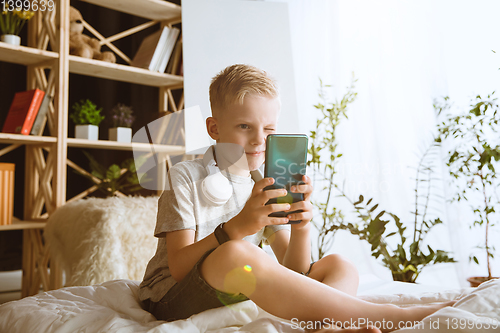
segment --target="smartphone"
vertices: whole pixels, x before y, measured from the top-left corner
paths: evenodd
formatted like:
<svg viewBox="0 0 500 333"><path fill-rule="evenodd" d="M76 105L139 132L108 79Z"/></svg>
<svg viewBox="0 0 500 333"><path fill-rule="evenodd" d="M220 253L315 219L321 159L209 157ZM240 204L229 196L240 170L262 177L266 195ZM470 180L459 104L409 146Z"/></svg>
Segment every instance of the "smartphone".
<svg viewBox="0 0 500 333"><path fill-rule="evenodd" d="M289 188L293 185L303 184L302 180L302 176L306 174L308 138L306 135L298 134L272 134L267 136L266 142L265 163L264 177L273 177L275 181L274 185L267 186L264 190L284 188L287 189L287 196L270 199L266 204L281 203L292 203L304 200L302 193L292 193ZM289 214L302 212L302 209L297 211L289 212L281 211L270 214L269 217L285 217ZM289 224L301 223L301 220L289 221Z"/></svg>

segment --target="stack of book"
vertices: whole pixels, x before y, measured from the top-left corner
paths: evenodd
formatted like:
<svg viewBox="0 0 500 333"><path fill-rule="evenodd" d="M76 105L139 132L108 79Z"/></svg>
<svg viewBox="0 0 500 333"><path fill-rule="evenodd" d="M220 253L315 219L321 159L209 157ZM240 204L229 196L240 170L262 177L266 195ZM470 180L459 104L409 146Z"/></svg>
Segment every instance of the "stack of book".
<svg viewBox="0 0 500 333"><path fill-rule="evenodd" d="M149 70L164 73L180 32L180 29L165 27L145 38L142 42L131 64L132 66L149 69Z"/></svg>
<svg viewBox="0 0 500 333"><path fill-rule="evenodd" d="M51 97L38 88L33 90L25 91L16 93L12 102L2 129L2 133L11 133L27 135L41 135L43 131L43 127L49 108Z"/></svg>

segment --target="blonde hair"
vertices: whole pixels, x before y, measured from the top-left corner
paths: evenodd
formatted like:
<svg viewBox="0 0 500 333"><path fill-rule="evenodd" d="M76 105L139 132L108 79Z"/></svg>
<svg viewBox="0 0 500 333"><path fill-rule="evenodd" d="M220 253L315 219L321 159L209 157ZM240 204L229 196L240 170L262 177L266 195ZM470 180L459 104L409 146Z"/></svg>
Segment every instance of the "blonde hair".
<svg viewBox="0 0 500 333"><path fill-rule="evenodd" d="M275 80L262 70L250 65L240 64L236 64L225 68L212 79L209 90L210 102L213 116L217 115L228 106L235 103L243 104L245 96L252 94L268 96L276 99L279 95L278 88Z"/></svg>

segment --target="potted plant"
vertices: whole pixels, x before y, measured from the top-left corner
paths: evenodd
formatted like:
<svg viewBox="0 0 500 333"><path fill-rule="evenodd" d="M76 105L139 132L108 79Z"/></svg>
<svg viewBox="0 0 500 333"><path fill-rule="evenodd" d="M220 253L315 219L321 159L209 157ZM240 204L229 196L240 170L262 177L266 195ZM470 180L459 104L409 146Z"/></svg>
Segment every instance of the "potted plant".
<svg viewBox="0 0 500 333"><path fill-rule="evenodd" d="M5 42L10 44L19 46L21 42L21 37L20 39L19 34L26 22L34 16L34 12L30 11L13 8L13 10L9 10L7 5L3 7L8 8L1 13L0 14L0 21L1 41Z"/></svg>
<svg viewBox="0 0 500 333"><path fill-rule="evenodd" d="M491 261L494 257L494 246L490 243L489 234L500 212L500 201L497 193L500 183L496 174L496 168L500 159L500 142L498 134L498 128L500 120L500 110L493 93L484 98L479 95L472 101L471 108L468 112L457 115L446 114L446 119L438 124L440 138L449 148L447 152L447 165L453 182L458 191L452 199L457 202L466 201L476 219L471 223L470 228L483 228L484 240L477 248L483 251L483 259L486 263L487 269L487 276L479 277L472 277L468 279L472 286L476 286L482 282L492 279ZM440 114L443 110L451 108L448 97L444 97L444 102L438 104L437 108ZM469 259L477 264L481 261L473 252Z"/></svg>
<svg viewBox="0 0 500 333"><path fill-rule="evenodd" d="M322 186L314 188L322 188L327 200L312 201L318 213L313 219L313 224L319 232L318 241L318 257L321 258L330 248L337 230L346 230L371 244L371 254L376 258L382 257L382 264L391 270L394 281L415 282L421 271L428 265L456 261L444 250L435 250L430 246L424 244L425 237L434 226L442 223L439 218L429 219L429 200L434 199L431 190L431 181L435 179L433 172L433 159L428 158L436 151L438 145L434 141L422 155L417 170L415 182L415 204L413 213L414 221L405 223L397 216L379 209L378 204L374 204L373 199L365 200L362 194L355 202L348 197L335 178L337 165L342 156L337 150L338 141L336 135L336 130L342 118L347 118L347 108L355 99L357 95L354 91L355 79L352 83L347 92L340 101L328 102L325 97L324 86L320 79L320 102L314 107L321 111L321 117L317 121L315 130L310 132L311 146L309 150L310 159L307 164L314 169L313 182L320 181ZM333 196L341 196L353 205L357 220L352 222L347 222L347 218L341 210L333 205ZM389 240L398 237L396 248L391 248Z"/></svg>
<svg viewBox="0 0 500 333"><path fill-rule="evenodd" d="M337 228L347 230L370 244L372 254L375 258L382 257L383 265L390 269L394 280L405 282L415 282L421 272L426 266L435 264L457 262L450 256L448 251L440 250L435 250L429 245L424 244L425 237L435 226L443 223L440 218L430 218L429 203L438 200L431 190L433 181L437 180L434 173L433 159L428 158L437 152L439 144L433 142L422 155L417 168L415 182L415 198L413 215L414 221L402 222L397 215L378 210L378 204L374 204L370 198L365 204L362 194L356 202L352 202L340 188L341 196L351 202L359 218L358 222L340 224ZM394 236L398 238L395 249L390 246L389 238ZM388 228L393 220L397 231L391 231L395 228ZM388 215L390 219L382 219Z"/></svg>
<svg viewBox="0 0 500 333"><path fill-rule="evenodd" d="M93 182L101 192L108 196L113 196L129 194L143 189L140 185L136 170L138 168L146 161L146 158L140 158L135 160L131 158L125 160L119 165L113 164L108 167L106 167L99 163L92 155L85 151L82 152L86 155L90 162L91 173L92 177L87 174L82 174ZM146 179L148 182L150 179Z"/></svg>
<svg viewBox="0 0 500 333"><path fill-rule="evenodd" d="M109 138L111 140L121 142L130 143L132 138L132 131L131 126L135 119L136 118L132 115L133 111L131 107L122 104L118 104L111 110L111 120L113 123L113 127L108 130Z"/></svg>
<svg viewBox="0 0 500 333"><path fill-rule="evenodd" d="M96 105L87 99L86 101L82 100L74 104L72 108L73 112L70 116L75 124L75 138L78 138L92 140L98 140L98 127L104 118L101 114L102 108L98 109Z"/></svg>

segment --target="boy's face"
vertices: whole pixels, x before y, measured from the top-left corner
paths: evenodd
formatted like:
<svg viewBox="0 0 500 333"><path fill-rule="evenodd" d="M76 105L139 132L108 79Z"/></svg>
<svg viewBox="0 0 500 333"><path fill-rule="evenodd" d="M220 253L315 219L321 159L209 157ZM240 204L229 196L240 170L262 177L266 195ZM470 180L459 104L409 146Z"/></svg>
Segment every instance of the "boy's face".
<svg viewBox="0 0 500 333"><path fill-rule="evenodd" d="M235 103L220 112L217 118L209 117L207 120L207 129L210 136L218 143L230 143L237 144L243 148L248 164L248 170L239 173L247 175L249 170L252 171L258 169L264 161L267 135L275 133L277 125L280 108L280 103L278 98L272 98L267 96L253 95L247 95L242 105ZM228 156L228 160L233 160L235 159Z"/></svg>

